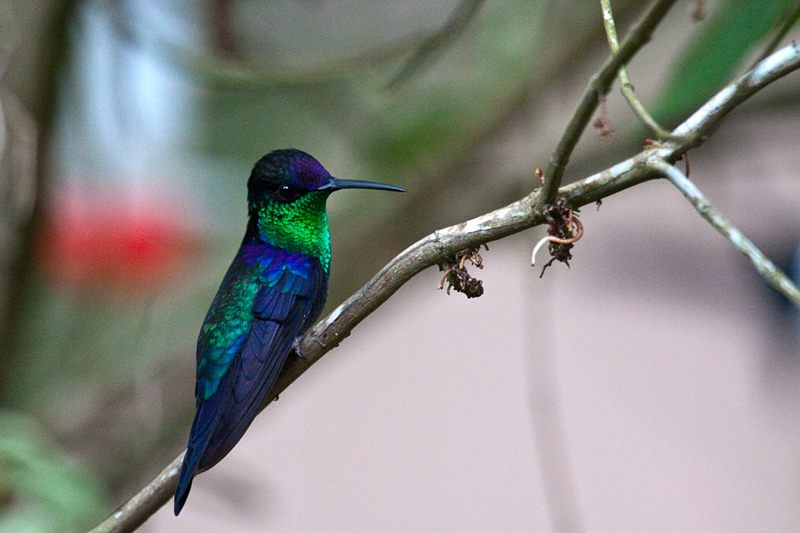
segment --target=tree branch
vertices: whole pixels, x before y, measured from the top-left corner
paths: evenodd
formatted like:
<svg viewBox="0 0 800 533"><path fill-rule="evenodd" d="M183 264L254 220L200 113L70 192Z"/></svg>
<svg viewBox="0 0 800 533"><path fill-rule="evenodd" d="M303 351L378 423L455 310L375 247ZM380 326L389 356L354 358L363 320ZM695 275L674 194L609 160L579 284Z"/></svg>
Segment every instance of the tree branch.
<svg viewBox="0 0 800 533"><path fill-rule="evenodd" d="M313 364L347 337L352 329L414 276L423 270L451 258L457 252L506 237L545 222L542 212L550 203L542 188L509 205L468 221L436 231L409 247L390 262L370 281L304 336L300 346L305 359L294 357L289 359L264 405L270 402ZM755 68L717 94L672 133L686 139L680 143L667 143L647 148L638 154L601 172L559 189L557 197L565 199L567 206L574 209L597 201L645 181L665 176L696 199L703 195L686 186L672 166L686 150L703 143L726 115L749 96L776 80L800 68L800 46L792 43L759 63ZM96 533L125 532L134 530L170 499L174 492L182 457L182 453L147 486L91 532ZM768 283L783 293L785 284L776 282L771 270L766 268ZM767 264L753 252L742 251L746 254L752 253L762 265ZM800 299L790 296L799 306ZM658 6L672 2L659 2Z"/></svg>
<svg viewBox="0 0 800 533"><path fill-rule="evenodd" d="M786 17L782 26L775 34L768 45L764 49L759 57L754 64L753 67L760 62L772 54L780 43L797 23L800 19L800 1L798 1L792 10L791 6L786 8Z"/></svg>
<svg viewBox="0 0 800 533"><path fill-rule="evenodd" d="M597 74L589 82L579 105L551 157L545 176L545 180L541 193L545 203L553 203L570 157L582 134L598 106L600 97L608 93L619 69L629 61L649 40L653 32L676 0L657 0L623 41L617 53L612 55Z"/></svg>
<svg viewBox="0 0 800 533"><path fill-rule="evenodd" d="M753 69L749 71L720 91L684 122L672 131L673 135L685 139L678 145L677 153L681 154L702 144L729 112L760 89L800 67L800 46L796 41L779 50L755 65Z"/></svg>
<svg viewBox="0 0 800 533"><path fill-rule="evenodd" d="M705 219L737 248L741 253L747 257L768 285L791 300L800 308L800 289L790 280L787 275L762 253L753 243L711 204L697 187L679 169L661 162L652 162L653 167L661 171L670 182L677 187L695 208L700 215Z"/></svg>
<svg viewBox="0 0 800 533"><path fill-rule="evenodd" d="M625 66L621 66L618 73L618 77L622 93L630 108L643 124L648 127L656 134L659 139L668 140L677 140L666 130L658 124L656 120L652 117L635 94L633 85L630 80ZM601 0L601 5L603 12L603 18L610 49L613 54L617 54L619 49L615 24L613 17L611 5L611 0Z"/></svg>

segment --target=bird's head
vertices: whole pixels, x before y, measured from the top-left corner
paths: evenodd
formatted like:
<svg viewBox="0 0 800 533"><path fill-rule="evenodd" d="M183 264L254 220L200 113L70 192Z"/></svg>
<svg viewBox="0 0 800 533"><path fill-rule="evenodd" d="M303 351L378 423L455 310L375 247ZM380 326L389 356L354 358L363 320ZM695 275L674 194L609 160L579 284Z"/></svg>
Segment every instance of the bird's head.
<svg viewBox="0 0 800 533"><path fill-rule="evenodd" d="M332 177L318 161L308 154L296 149L285 149L271 152L260 159L254 167L248 182L248 208L251 224L263 240L273 245L322 258L329 256L330 244L325 206L328 196L334 191L349 188L374 189L405 192L400 187L365 181L343 180Z"/></svg>

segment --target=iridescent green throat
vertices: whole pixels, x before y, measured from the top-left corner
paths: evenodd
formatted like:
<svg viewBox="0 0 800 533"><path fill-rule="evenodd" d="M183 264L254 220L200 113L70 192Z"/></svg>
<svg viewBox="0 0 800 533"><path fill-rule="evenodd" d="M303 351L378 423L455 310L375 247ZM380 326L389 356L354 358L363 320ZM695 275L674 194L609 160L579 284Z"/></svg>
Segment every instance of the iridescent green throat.
<svg viewBox="0 0 800 533"><path fill-rule="evenodd" d="M268 199L251 205L251 217L255 217L259 234L268 244L291 251L318 258L324 270L328 274L330 262L330 237L325 207L329 192L317 192L313 191L290 203L281 203L272 199Z"/></svg>

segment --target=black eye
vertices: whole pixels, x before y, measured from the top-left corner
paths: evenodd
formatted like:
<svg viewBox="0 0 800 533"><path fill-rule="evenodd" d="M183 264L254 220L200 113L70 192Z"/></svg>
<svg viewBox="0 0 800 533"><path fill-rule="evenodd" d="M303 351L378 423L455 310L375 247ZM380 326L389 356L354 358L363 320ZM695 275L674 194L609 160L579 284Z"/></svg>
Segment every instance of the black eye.
<svg viewBox="0 0 800 533"><path fill-rule="evenodd" d="M287 185L283 185L277 189L276 193L277 197L280 201L288 203L294 201L302 195L303 191L294 187Z"/></svg>

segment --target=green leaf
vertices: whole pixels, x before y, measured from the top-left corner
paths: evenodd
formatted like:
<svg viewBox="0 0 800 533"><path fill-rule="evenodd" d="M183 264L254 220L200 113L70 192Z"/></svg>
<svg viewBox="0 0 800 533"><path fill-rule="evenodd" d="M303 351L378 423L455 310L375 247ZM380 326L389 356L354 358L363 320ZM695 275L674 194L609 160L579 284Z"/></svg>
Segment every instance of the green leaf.
<svg viewBox="0 0 800 533"><path fill-rule="evenodd" d="M727 0L707 21L702 23L700 34L684 53L675 69L660 101L654 108L654 115L659 122L666 125L676 124L733 79L737 71L749 57L755 45L771 34L787 15L787 8L797 0Z"/></svg>

